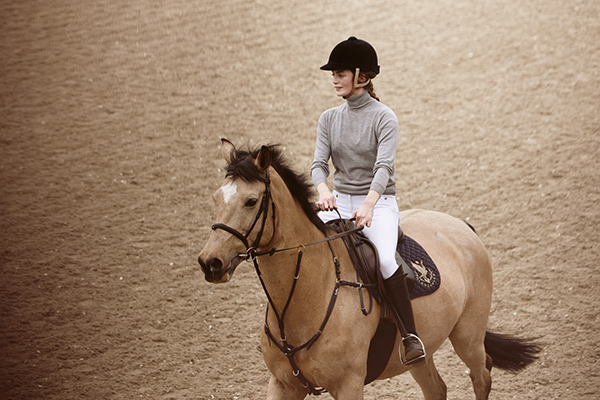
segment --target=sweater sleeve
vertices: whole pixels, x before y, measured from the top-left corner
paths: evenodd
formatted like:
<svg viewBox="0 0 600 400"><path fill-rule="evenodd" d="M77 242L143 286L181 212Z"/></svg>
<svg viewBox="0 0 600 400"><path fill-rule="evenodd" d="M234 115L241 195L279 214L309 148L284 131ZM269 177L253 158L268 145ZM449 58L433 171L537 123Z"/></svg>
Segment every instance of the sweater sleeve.
<svg viewBox="0 0 600 400"><path fill-rule="evenodd" d="M317 134L317 139L314 158L311 168L311 175L315 188L321 183L326 182L330 172L328 163L331 153L329 133L326 127L327 126L325 113L323 113L319 119Z"/></svg>
<svg viewBox="0 0 600 400"><path fill-rule="evenodd" d="M383 114L379 122L376 130L378 137L377 157L373 170L374 177L370 189L382 195L387 187L391 176L395 181L395 176L394 161L396 154L398 142L398 120L394 113L390 110L389 112Z"/></svg>

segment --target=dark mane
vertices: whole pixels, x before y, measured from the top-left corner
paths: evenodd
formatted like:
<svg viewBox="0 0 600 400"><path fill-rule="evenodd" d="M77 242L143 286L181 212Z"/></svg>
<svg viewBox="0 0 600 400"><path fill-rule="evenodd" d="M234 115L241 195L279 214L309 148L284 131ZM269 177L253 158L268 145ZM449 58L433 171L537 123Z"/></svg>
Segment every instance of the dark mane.
<svg viewBox="0 0 600 400"><path fill-rule="evenodd" d="M312 189L312 185L307 175L297 173L290 167L283 156L281 148L277 145L268 145L271 152L271 165L281 177L294 198L300 205L311 222L325 234L327 234L327 230L322 220L318 217L316 208L311 200L313 194ZM232 155L231 162L227 167L227 171L226 176L230 176L235 179L240 178L248 182L260 181L264 183L265 179L256 168L254 161L261 149L256 149L251 151L241 150L237 150Z"/></svg>

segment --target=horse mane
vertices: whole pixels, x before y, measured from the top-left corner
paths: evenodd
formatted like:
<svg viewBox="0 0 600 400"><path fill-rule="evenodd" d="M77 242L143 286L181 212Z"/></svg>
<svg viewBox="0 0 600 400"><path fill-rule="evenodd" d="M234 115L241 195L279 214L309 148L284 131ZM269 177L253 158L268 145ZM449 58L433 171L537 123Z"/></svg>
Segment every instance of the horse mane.
<svg viewBox="0 0 600 400"><path fill-rule="evenodd" d="M281 177L285 183L292 196L300 205L306 215L315 226L327 236L327 228L317 213L317 208L311 200L313 194L312 185L307 175L295 172L289 165L283 154L280 145L268 145L271 155L271 165ZM254 162L260 150L261 149L247 150L236 149L231 156L231 162L227 167L227 171L226 176L231 176L233 179L240 178L248 182L265 181L265 177L261 175Z"/></svg>

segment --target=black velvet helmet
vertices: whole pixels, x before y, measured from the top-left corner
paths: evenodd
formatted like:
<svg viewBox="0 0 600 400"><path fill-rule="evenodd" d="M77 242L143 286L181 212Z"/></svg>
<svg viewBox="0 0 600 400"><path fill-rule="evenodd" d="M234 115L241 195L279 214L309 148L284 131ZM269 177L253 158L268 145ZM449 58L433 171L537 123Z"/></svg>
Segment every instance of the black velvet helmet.
<svg viewBox="0 0 600 400"><path fill-rule="evenodd" d="M353 36L335 46L330 55L328 63L320 67L321 70L343 70L348 69L353 71L357 68L364 72L371 72L377 75L380 69L378 63L376 51L369 43Z"/></svg>

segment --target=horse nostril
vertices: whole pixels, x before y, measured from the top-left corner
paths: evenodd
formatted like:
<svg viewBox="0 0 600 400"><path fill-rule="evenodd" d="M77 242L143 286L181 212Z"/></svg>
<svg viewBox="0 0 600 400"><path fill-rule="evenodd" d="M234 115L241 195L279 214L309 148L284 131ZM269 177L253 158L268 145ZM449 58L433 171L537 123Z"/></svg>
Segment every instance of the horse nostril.
<svg viewBox="0 0 600 400"><path fill-rule="evenodd" d="M214 273L220 271L222 268L222 262L218 259L217 258L213 258L205 262L201 257L198 257L198 262L205 273Z"/></svg>
<svg viewBox="0 0 600 400"><path fill-rule="evenodd" d="M221 270L222 268L222 263L219 259L215 258L212 259L207 262L207 266L211 273L212 272L216 272Z"/></svg>

